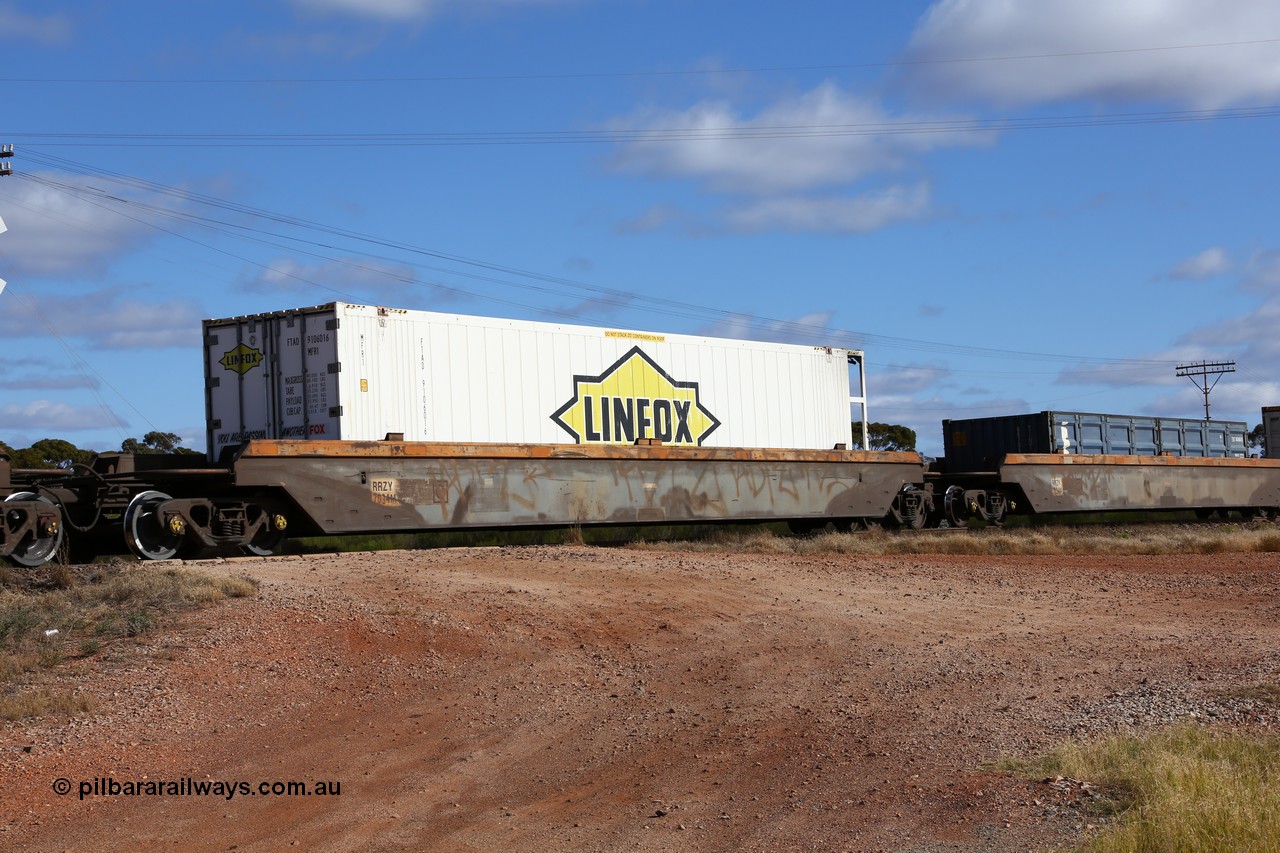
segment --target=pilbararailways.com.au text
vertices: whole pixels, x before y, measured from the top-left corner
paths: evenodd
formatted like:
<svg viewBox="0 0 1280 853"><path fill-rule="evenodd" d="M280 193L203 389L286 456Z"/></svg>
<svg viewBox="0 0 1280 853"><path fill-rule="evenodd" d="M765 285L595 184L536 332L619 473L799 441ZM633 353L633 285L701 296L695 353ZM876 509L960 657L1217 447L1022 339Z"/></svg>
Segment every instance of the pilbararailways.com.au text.
<svg viewBox="0 0 1280 853"><path fill-rule="evenodd" d="M130 796L135 797L215 797L230 801L237 797L270 796L341 796L341 781L264 781L256 783L183 777L175 780L153 779L131 779L121 780L109 777L101 777L80 781L75 785L68 779L61 777L52 782L53 791L62 797L76 790L80 801L90 797Z"/></svg>

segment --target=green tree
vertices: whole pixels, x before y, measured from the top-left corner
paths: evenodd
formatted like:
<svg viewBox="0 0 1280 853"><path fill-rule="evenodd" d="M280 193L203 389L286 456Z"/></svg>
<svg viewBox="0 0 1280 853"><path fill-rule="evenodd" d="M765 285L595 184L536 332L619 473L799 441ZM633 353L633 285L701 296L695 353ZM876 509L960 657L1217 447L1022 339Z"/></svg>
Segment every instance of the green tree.
<svg viewBox="0 0 1280 853"><path fill-rule="evenodd" d="M1260 456L1266 456L1267 452L1264 424L1259 423L1247 434L1247 447L1258 450Z"/></svg>
<svg viewBox="0 0 1280 853"><path fill-rule="evenodd" d="M145 434L141 440L134 438L126 438L121 445L121 451L125 453L144 454L183 454L198 455L199 451L181 447L181 437L173 433L156 431L152 431Z"/></svg>
<svg viewBox="0 0 1280 853"><path fill-rule="evenodd" d="M81 449L66 440L47 438L36 442L28 448L14 451L11 455L13 468L67 468L75 464L87 464L95 455L94 451Z"/></svg>
<svg viewBox="0 0 1280 853"><path fill-rule="evenodd" d="M903 425L874 422L868 424L869 442L864 439L861 422L853 422L852 427L855 446L873 450L892 451L915 451L917 438L915 431Z"/></svg>

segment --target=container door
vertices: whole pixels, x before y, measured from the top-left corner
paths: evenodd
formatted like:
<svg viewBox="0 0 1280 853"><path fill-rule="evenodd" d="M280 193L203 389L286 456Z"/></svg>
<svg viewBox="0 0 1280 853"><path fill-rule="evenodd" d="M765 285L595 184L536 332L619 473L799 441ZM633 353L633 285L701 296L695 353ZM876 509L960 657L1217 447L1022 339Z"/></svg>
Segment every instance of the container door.
<svg viewBox="0 0 1280 853"><path fill-rule="evenodd" d="M216 460L227 450L254 438L267 438L273 419L273 385L269 367L271 360L271 336L267 332L269 327L263 319L247 318L223 324L206 326L205 342L207 421L210 459Z"/></svg>
<svg viewBox="0 0 1280 853"><path fill-rule="evenodd" d="M1153 418L1147 418L1133 417L1131 421L1131 453L1135 455L1150 456L1158 455L1159 450L1158 431L1158 421Z"/></svg>
<svg viewBox="0 0 1280 853"><path fill-rule="evenodd" d="M1204 429L1201 423L1184 421L1183 432L1186 456L1202 457L1206 455Z"/></svg>
<svg viewBox="0 0 1280 853"><path fill-rule="evenodd" d="M1105 417L1103 426L1105 438L1104 453L1116 455L1131 455L1133 451L1133 444L1131 438L1131 421L1127 418Z"/></svg>
<svg viewBox="0 0 1280 853"><path fill-rule="evenodd" d="M284 439L325 438L334 439L341 438L338 415L335 331L333 319L329 314L299 314L277 318L273 343L274 360L273 373L276 378L276 386L274 431L270 437Z"/></svg>
<svg viewBox="0 0 1280 853"><path fill-rule="evenodd" d="M1164 455L1186 456L1182 425L1178 422L1173 422L1166 420L1161 420L1158 427L1159 445L1159 452Z"/></svg>
<svg viewBox="0 0 1280 853"><path fill-rule="evenodd" d="M1280 408L1272 407L1263 408L1264 439L1265 443L1265 456L1269 458L1280 458Z"/></svg>
<svg viewBox="0 0 1280 853"><path fill-rule="evenodd" d="M1247 443L1248 439L1248 430L1246 424L1229 424L1226 431L1227 455L1231 457L1242 458L1248 455Z"/></svg>
<svg viewBox="0 0 1280 853"><path fill-rule="evenodd" d="M1103 454L1107 452L1106 425L1102 416L1091 414L1077 414L1072 416L1077 426L1077 435L1078 445L1072 452L1084 454Z"/></svg>
<svg viewBox="0 0 1280 853"><path fill-rule="evenodd" d="M1223 457L1228 456L1227 430L1225 425L1212 422L1206 422L1206 456Z"/></svg>

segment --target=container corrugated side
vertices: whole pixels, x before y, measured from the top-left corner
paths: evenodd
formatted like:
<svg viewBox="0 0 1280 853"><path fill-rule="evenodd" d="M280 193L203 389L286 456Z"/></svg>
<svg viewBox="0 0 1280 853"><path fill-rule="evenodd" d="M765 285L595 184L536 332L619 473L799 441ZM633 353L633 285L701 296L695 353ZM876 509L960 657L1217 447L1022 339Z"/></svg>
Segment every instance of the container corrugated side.
<svg viewBox="0 0 1280 853"><path fill-rule="evenodd" d="M476 317L336 303L309 309L206 322L206 368L213 387L208 394L211 450L247 437L315 437L378 441L388 433L403 433L407 440L458 442L562 443L631 443L643 437L683 445L827 449L850 440L849 354L847 350Z"/></svg>
<svg viewBox="0 0 1280 853"><path fill-rule="evenodd" d="M1262 407L1262 419L1264 443L1264 455L1268 458L1280 458L1280 406Z"/></svg>
<svg viewBox="0 0 1280 853"><path fill-rule="evenodd" d="M948 471L993 471L1005 455L1013 453L1051 453L1117 455L1156 455L1241 457L1245 455L1245 426L1242 422L1214 421L1059 411L1044 411L1030 414L944 421L944 451Z"/></svg>

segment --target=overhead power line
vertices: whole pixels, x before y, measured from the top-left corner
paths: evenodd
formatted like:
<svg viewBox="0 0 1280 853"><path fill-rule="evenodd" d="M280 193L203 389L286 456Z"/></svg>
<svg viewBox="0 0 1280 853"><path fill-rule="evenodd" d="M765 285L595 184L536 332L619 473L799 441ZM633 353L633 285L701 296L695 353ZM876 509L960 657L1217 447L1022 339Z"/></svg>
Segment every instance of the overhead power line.
<svg viewBox="0 0 1280 853"><path fill-rule="evenodd" d="M129 189L171 198L178 204L212 208L274 225L270 228L199 214L96 187L79 186L38 175L23 175L24 179L101 206L172 235L190 239L154 221L161 217L340 263L344 260L315 250L327 250L400 263L468 279L560 297L591 300L607 306L629 308L712 323L741 318L742 314L684 301L634 293L383 238L233 202L37 153L26 156ZM797 335L836 342L855 348L875 346L961 356L1025 361L1032 360L1077 364L1122 365L1167 370L1168 362L1162 361L1020 351L902 338L751 315L748 319L780 335ZM399 253L397 257L377 254L367 247ZM545 308L509 303L532 310L556 313ZM467 294L492 299L489 295L466 290ZM430 258L437 263L423 264L420 258ZM366 272L382 272L374 268L359 267Z"/></svg>
<svg viewBox="0 0 1280 853"><path fill-rule="evenodd" d="M142 133L109 133L30 131L9 132L9 136L33 144L60 147L204 147L227 148L264 147L422 147L665 143L934 134L995 133L1032 130L1183 123L1280 117L1280 104L1222 109L1055 115L1021 117L936 119L812 125L739 125L731 126L529 131L452 131L425 133Z"/></svg>
<svg viewBox="0 0 1280 853"><path fill-rule="evenodd" d="M254 85L430 83L534 81L685 77L753 73L775 73L809 71L831 71L1002 62L1020 62L1036 60L1199 50L1280 43L1280 37L1249 40L1095 50L963 57L907 58L874 62L672 69L546 73L472 74L449 74L398 76L304 77L143 78L139 77L0 77L0 82L17 84L136 85Z"/></svg>

